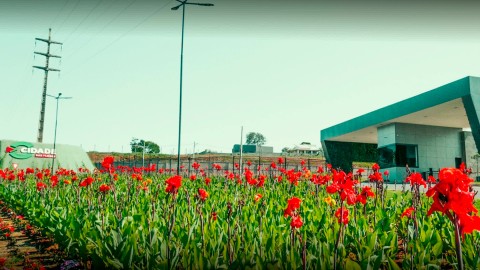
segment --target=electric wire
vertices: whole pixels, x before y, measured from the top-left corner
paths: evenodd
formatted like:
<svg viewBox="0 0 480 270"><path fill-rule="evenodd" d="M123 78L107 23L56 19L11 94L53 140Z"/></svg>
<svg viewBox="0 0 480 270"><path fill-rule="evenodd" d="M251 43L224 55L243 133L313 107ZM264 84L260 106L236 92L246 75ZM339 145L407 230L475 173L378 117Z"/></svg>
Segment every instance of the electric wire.
<svg viewBox="0 0 480 270"><path fill-rule="evenodd" d="M70 0L66 0L61 8L54 18L52 20L50 23L50 26L56 25L54 24L57 22L57 18L58 19L60 14L62 14L65 8Z"/></svg>
<svg viewBox="0 0 480 270"><path fill-rule="evenodd" d="M157 9L147 16L141 21L119 36L111 42L95 53L91 55L91 56L81 63L75 66L75 68L71 70L63 76L65 76L71 74L72 72L88 63L91 59L97 56L105 51L117 42L128 34L135 30L141 25L147 21L159 12L168 6L171 2L175 1L173 0L168 1L165 5L161 6Z"/></svg>
<svg viewBox="0 0 480 270"><path fill-rule="evenodd" d="M80 0L77 0L77 1L74 6L70 11L68 15L65 18L56 31L60 32L63 28L65 24L70 18L73 13L77 8L80 2Z"/></svg>
<svg viewBox="0 0 480 270"><path fill-rule="evenodd" d="M82 26L85 22L92 14L103 2L103 0L97 1L97 4L89 11L88 15L84 17L82 21L78 24L77 25L73 31L70 31L70 34L65 38L63 42L66 43L69 41L71 36L75 33L76 33L80 26Z"/></svg>

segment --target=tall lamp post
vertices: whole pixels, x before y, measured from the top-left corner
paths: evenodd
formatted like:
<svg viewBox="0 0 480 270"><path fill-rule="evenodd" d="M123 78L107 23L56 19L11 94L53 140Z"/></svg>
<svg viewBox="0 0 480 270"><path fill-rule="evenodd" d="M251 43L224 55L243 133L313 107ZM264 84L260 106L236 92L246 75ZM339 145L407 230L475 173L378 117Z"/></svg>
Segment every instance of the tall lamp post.
<svg viewBox="0 0 480 270"><path fill-rule="evenodd" d="M208 3L191 3L186 0L175 0L181 4L171 8L171 10L178 10L182 6L182 23L181 46L180 69L180 83L179 106L179 116L178 139L178 143L177 166L177 175L180 175L180 160L181 138L181 131L182 109L182 93L183 71L183 57L184 35L184 29L185 9L186 5L209 6L214 6L214 4Z"/></svg>
<svg viewBox="0 0 480 270"><path fill-rule="evenodd" d="M48 96L56 99L56 112L55 121L54 136L54 140L52 160L52 164L51 169L53 175L55 159L56 155L56 138L58 119L58 109L59 99L70 99L73 97L61 97L62 93L58 93L58 95L56 96L45 94Z"/></svg>

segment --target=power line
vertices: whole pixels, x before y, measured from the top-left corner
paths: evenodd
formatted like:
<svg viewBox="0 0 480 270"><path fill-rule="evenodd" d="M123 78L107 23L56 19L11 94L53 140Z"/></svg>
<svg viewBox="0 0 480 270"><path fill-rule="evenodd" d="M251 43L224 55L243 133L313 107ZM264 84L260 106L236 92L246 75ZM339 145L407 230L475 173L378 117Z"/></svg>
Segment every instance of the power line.
<svg viewBox="0 0 480 270"><path fill-rule="evenodd" d="M135 30L136 29L141 25L150 19L160 11L166 7L170 5L170 3L174 1L175 0L170 0L169 2L164 5L160 7L134 26L119 36L111 42L109 43L104 47L92 55L79 65L76 65L76 69L80 67L84 65L93 58L97 56L102 53L128 34ZM77 52L85 46L86 45L85 43L82 47L75 52L69 55L70 56ZM66 73L66 75L70 74L75 69L71 69L69 73ZM92 40L88 40L90 41L86 43L88 43ZM111 20L109 24L112 22Z"/></svg>
<svg viewBox="0 0 480 270"><path fill-rule="evenodd" d="M50 24L52 27L59 17L60 13L61 15L63 11L67 5L70 0L66 0L65 2L64 0L64 3L62 7L56 15L54 19L53 19Z"/></svg>
<svg viewBox="0 0 480 270"><path fill-rule="evenodd" d="M70 32L69 36L65 39L65 43L66 41L67 43L70 38L78 29L91 15L95 9L97 9L103 1L103 0L99 1L97 1L97 3L90 11L88 15L84 17L82 21L78 24L77 25L74 30Z"/></svg>
<svg viewBox="0 0 480 270"><path fill-rule="evenodd" d="M62 30L63 27L68 19L70 19L71 16L78 6L78 5L80 2L80 0L76 0L78 1L76 2L74 7L71 10L67 16L60 25L57 30L58 31Z"/></svg>

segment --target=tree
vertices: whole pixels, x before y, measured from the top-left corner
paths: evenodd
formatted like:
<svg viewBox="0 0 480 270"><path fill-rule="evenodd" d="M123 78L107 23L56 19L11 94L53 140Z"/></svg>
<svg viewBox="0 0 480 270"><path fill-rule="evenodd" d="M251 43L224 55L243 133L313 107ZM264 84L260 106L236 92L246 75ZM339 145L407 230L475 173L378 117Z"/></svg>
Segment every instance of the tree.
<svg viewBox="0 0 480 270"><path fill-rule="evenodd" d="M266 138L261 133L253 132L249 132L246 136L246 144L254 144L260 146L265 144L266 140Z"/></svg>
<svg viewBox="0 0 480 270"><path fill-rule="evenodd" d="M131 149L132 153L141 153L144 151L148 154L155 154L160 153L160 147L155 143L151 141L145 141L141 139L133 138L131 142L130 141Z"/></svg>

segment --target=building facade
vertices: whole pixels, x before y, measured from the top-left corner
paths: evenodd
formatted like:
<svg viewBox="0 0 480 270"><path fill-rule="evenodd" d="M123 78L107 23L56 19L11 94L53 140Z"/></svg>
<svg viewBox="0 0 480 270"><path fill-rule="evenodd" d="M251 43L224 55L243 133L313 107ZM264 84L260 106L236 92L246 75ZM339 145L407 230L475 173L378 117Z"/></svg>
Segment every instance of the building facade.
<svg viewBox="0 0 480 270"><path fill-rule="evenodd" d="M321 141L327 161L346 170L351 170L351 162L377 162L383 170L389 170L391 181L403 182L407 173L407 165L410 170L423 173L425 177L436 172L445 167L459 167L462 162L473 169L474 173L478 176L478 145L480 145L480 78L474 77L466 77L408 99L396 103L328 128L321 131Z"/></svg>

